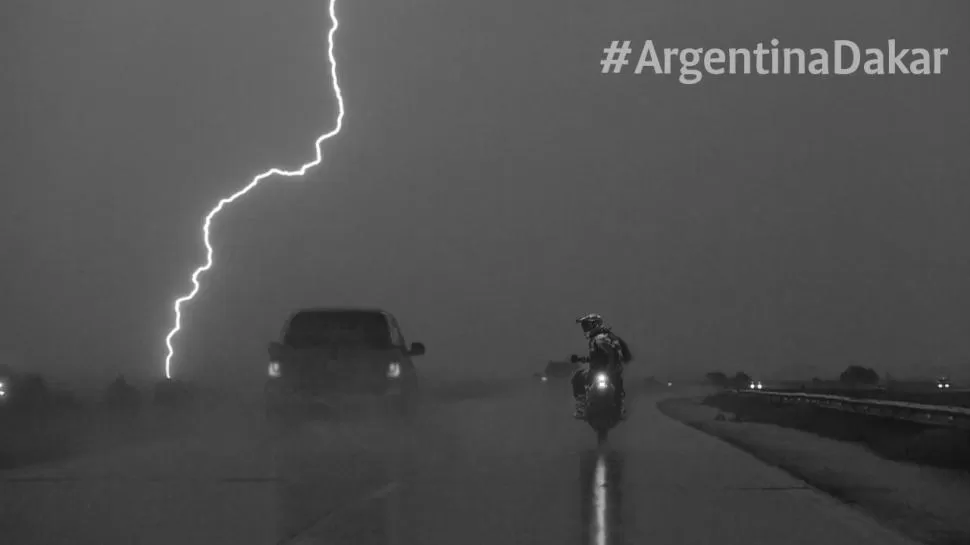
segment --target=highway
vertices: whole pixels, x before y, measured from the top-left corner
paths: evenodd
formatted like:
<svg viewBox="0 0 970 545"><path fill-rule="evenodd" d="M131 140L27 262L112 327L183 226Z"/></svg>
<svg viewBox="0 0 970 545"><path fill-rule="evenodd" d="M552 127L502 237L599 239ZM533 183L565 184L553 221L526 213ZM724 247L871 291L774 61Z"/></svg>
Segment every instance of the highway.
<svg viewBox="0 0 970 545"><path fill-rule="evenodd" d="M598 451L591 429L571 419L568 386L530 383L514 393L426 407L420 417L405 425L362 415L339 424L311 422L282 433L266 425L257 409L224 408L207 416L190 438L115 451L110 455L0 473L0 542L20 545L49 544L309 545L606 544L833 545L892 545L910 543L860 513L732 447L662 415L654 406L660 396L644 394L631 399L631 419L614 432L609 447Z"/></svg>

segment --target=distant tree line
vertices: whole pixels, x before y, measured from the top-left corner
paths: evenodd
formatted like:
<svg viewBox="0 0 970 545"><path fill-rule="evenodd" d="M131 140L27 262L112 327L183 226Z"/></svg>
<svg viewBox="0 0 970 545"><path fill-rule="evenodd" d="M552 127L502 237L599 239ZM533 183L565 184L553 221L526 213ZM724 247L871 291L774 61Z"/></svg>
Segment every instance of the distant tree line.
<svg viewBox="0 0 970 545"><path fill-rule="evenodd" d="M706 378L709 383L720 388L747 388L751 382L751 378L747 373L740 371L736 373L733 377L728 377L723 371L716 371L707 373Z"/></svg>
<svg viewBox="0 0 970 545"><path fill-rule="evenodd" d="M880 381L879 375L874 369L856 365L851 365L839 375L839 382L850 385L877 385ZM706 379L708 383L721 388L747 388L752 380L749 374L742 371L736 372L732 378L722 371L713 371L706 374ZM823 381L817 377L812 379L812 383L819 383Z"/></svg>
<svg viewBox="0 0 970 545"><path fill-rule="evenodd" d="M847 369L840 374L839 381L846 384L869 385L874 385L879 383L879 374L873 369L851 364Z"/></svg>

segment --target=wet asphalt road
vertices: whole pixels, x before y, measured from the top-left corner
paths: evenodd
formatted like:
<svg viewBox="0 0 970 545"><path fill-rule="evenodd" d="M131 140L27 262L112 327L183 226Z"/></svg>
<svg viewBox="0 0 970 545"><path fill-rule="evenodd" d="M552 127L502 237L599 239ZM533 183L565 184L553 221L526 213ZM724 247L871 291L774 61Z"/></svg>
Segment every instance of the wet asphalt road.
<svg viewBox="0 0 970 545"><path fill-rule="evenodd" d="M51 544L309 545L605 544L679 544L894 545L908 542L851 509L724 443L662 416L655 408L656 395L631 398L631 419L613 433L608 448L596 449L593 431L571 418L567 388L554 390L538 383L508 395L429 407L409 425L363 416L337 424L311 422L284 433L266 426L257 411L227 410L208 416L201 432L186 440L128 449L104 456L0 474L0 542L20 545Z"/></svg>

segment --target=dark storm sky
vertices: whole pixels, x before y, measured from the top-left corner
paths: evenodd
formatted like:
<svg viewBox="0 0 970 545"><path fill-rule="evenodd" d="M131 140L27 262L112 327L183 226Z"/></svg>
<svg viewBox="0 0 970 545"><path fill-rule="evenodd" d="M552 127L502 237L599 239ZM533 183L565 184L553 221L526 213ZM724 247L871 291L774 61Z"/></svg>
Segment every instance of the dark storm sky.
<svg viewBox="0 0 970 545"><path fill-rule="evenodd" d="M970 227L970 64L967 2L588 1L338 0L337 65L348 108L344 132L325 146L325 163L302 182L273 180L220 216L213 230L217 260L177 339L179 372L256 377L262 372L266 345L292 308L309 305L377 305L398 314L409 340L428 344L427 369L528 374L545 361L583 348L572 318L583 312L601 311L640 353L647 372L701 372L717 368L780 376L834 374L853 361L895 373L970 372L970 246L965 239ZM200 219L215 202L270 166L296 167L312 157L312 139L333 127L336 111L326 59L326 0L167 0L7 0L0 9L0 139L1 343L6 355L26 367L59 373L160 374L172 298L190 289L189 274L203 260ZM829 47L835 38L883 48L891 36L911 47L949 47L942 76L916 78L710 77L690 87L672 77L599 74L601 51L613 39L654 39L659 47L751 47L775 37L785 46Z"/></svg>

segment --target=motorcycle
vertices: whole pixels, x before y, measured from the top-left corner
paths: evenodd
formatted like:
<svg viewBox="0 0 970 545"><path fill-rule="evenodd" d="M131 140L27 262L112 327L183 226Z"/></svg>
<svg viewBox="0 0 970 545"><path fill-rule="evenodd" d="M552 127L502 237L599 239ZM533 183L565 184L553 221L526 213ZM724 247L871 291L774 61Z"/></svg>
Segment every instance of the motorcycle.
<svg viewBox="0 0 970 545"><path fill-rule="evenodd" d="M603 445L607 440L609 432L622 421L620 406L617 401L615 381L611 373L605 370L597 370L590 373L586 384L585 413L585 420L597 434L598 445ZM589 363L589 358L575 355L570 357L573 363Z"/></svg>

